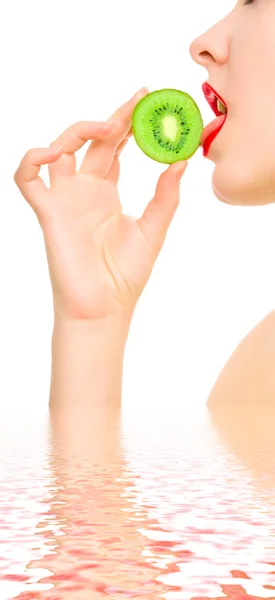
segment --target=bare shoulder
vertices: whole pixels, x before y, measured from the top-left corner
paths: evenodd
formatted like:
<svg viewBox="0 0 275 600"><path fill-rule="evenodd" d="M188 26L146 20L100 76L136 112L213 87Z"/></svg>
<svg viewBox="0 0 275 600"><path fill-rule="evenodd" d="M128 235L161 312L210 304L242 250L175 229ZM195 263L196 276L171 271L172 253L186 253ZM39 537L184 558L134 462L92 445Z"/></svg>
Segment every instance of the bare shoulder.
<svg viewBox="0 0 275 600"><path fill-rule="evenodd" d="M275 402L275 310L273 310L260 321L241 341L226 363L218 377L211 391L207 401L208 406L227 403L254 403L252 402L268 403Z"/></svg>

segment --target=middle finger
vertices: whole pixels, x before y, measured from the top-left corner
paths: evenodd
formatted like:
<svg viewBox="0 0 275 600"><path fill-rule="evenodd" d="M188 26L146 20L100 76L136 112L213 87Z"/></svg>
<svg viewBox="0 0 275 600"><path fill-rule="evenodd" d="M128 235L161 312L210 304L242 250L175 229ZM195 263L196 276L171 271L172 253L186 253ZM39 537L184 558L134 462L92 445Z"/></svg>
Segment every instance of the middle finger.
<svg viewBox="0 0 275 600"><path fill-rule="evenodd" d="M88 140L95 139L105 139L112 130L106 128L106 122L96 122L80 121L69 127L54 141L50 145L51 148L59 145L63 145L63 155L54 163L48 165L50 181L52 186L58 183L61 179L70 175L74 175L76 171L76 161L75 152L83 146Z"/></svg>
<svg viewBox="0 0 275 600"><path fill-rule="evenodd" d="M107 175L111 167L116 154L116 150L130 131L132 123L132 115L136 105L139 101L149 93L148 88L142 88L129 100L118 109L109 119L115 123L115 127L113 132L105 141L97 140L92 141L82 162L79 172L85 174L90 174L96 177L104 179Z"/></svg>

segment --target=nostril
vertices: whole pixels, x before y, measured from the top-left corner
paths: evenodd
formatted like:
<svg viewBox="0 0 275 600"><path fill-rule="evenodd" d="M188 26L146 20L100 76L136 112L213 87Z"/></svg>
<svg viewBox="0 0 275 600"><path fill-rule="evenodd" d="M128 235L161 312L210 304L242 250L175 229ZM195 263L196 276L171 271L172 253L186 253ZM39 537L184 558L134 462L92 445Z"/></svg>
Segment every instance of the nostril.
<svg viewBox="0 0 275 600"><path fill-rule="evenodd" d="M212 54L207 51L202 51L204 52L200 52L198 56L202 63L206 62L209 63L209 60L214 60Z"/></svg>
<svg viewBox="0 0 275 600"><path fill-rule="evenodd" d="M194 61L195 62L201 66L206 67L213 62L215 62L215 60L210 52L205 50L201 51L200 52L201 48L205 48L205 47L204 43L195 40L191 44L189 50L191 56Z"/></svg>

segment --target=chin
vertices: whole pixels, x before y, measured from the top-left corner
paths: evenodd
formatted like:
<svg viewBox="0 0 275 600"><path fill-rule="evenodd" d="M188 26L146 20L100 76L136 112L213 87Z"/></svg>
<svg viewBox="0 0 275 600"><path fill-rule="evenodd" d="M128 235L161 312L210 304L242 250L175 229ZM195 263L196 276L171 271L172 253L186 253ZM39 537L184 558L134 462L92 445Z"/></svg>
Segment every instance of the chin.
<svg viewBox="0 0 275 600"><path fill-rule="evenodd" d="M252 204L242 197L240 197L240 193L236 196L231 193L227 189L227 193L228 194L224 195L216 189L214 185L212 183L212 186L213 192L216 198L221 202L228 205L237 206L251 206Z"/></svg>
<svg viewBox="0 0 275 600"><path fill-rule="evenodd" d="M218 164L215 168L212 177L212 186L213 192L218 200L225 204L235 206L258 206L275 203L275 180L273 185L267 185L268 178L260 179L254 169L254 177L251 179L251 171L253 174L253 167L246 174L244 166L239 174L235 167L226 169Z"/></svg>

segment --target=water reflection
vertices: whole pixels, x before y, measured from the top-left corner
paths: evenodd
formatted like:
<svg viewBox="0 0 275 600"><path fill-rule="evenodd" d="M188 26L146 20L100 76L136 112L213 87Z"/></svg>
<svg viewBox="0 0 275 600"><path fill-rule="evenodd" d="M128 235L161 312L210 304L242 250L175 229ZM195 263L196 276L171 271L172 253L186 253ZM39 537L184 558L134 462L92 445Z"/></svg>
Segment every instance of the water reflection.
<svg viewBox="0 0 275 600"><path fill-rule="evenodd" d="M58 535L49 530L49 542L54 551L41 561L28 564L29 569L43 568L49 569L52 574L39 580L39 584L46 584L52 589L35 594L34 598L55 599L94 599L106 597L153 598L156 591L168 591L176 587L156 581L159 570L144 553L144 538L138 529L157 526L155 519L149 519L146 507L133 507L136 495L134 482L129 475L120 438L120 410L114 407L106 412L104 409L81 412L51 412L51 445L50 460L55 479L56 492L51 499L51 507L45 520L39 524L39 528L43 528L50 523L58 524ZM34 597L22 594L20 598L28 599Z"/></svg>
<svg viewBox="0 0 275 600"><path fill-rule="evenodd" d="M254 484L257 488L257 492L269 503L275 504L275 437L274 433L275 421L275 405L268 404L263 406L254 404L244 406L240 405L224 406L218 405L209 409L210 417L228 451L233 454L246 468L253 478Z"/></svg>
<svg viewBox="0 0 275 600"><path fill-rule="evenodd" d="M1 554L6 562L0 564L1 580L6 586L0 600L15 598L27 600L94 600L106 598L132 598L190 600L275 598L275 584L274 453L272 431L273 413L260 413L233 412L204 409L197 414L179 409L174 413L168 409L141 412L138 407L122 419L119 407L81 412L51 412L47 446L36 442L24 456L24 446L17 443L12 471L7 469L4 476L5 493L13 492L8 506L2 501L1 515L7 538ZM34 558L19 570L19 562L24 563L24 555L14 561L13 553L28 543ZM7 586L16 582L16 591L7 593ZM34 445L40 458L35 467ZM36 527L29 527L31 510Z"/></svg>

